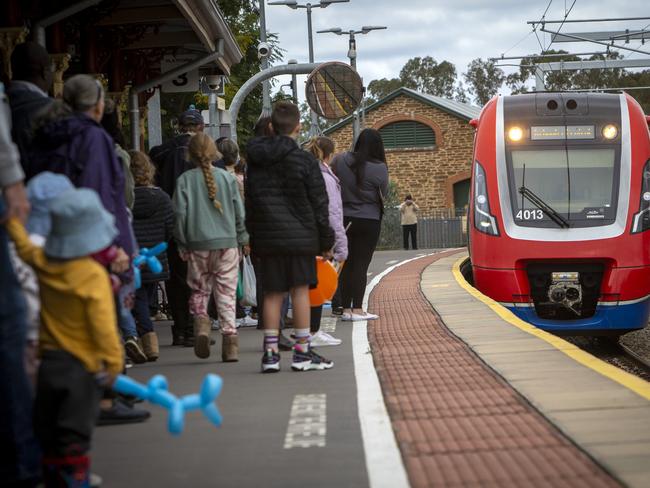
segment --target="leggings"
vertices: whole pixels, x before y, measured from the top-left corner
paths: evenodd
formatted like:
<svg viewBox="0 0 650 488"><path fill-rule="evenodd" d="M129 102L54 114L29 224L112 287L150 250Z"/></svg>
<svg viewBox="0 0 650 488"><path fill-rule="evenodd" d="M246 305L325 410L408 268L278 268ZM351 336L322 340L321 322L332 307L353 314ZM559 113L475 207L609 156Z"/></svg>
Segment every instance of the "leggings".
<svg viewBox="0 0 650 488"><path fill-rule="evenodd" d="M409 235L411 242L411 246L413 250L417 250L417 224L412 224L408 225L402 225L403 233L403 246L405 250L409 250Z"/></svg>
<svg viewBox="0 0 650 488"><path fill-rule="evenodd" d="M381 224L381 220L344 217L344 226L351 224L347 232L348 244L348 258L339 277L339 286L341 290L342 308L362 308L367 280L367 271L379 239Z"/></svg>

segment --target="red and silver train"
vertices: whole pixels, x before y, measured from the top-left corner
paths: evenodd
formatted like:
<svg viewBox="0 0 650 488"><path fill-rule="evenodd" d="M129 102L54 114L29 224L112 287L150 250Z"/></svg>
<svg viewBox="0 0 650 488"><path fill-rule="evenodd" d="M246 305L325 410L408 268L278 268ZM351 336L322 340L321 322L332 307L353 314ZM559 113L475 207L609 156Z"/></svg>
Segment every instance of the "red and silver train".
<svg viewBox="0 0 650 488"><path fill-rule="evenodd" d="M545 92L493 98L484 108L478 120L472 122L476 127L469 214L469 244L474 286L480 291L508 308L522 319L540 328L562 334L619 334L646 326L650 313L650 138L647 119L638 103L627 94L563 93Z"/></svg>

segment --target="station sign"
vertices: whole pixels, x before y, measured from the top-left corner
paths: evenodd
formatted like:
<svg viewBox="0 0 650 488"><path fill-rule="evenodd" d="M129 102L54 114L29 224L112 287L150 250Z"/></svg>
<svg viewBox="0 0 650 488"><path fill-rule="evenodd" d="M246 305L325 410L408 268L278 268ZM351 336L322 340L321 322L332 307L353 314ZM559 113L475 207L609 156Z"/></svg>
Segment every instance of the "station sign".
<svg viewBox="0 0 650 488"><path fill-rule="evenodd" d="M161 91L166 93L187 92L195 92L199 90L199 86L200 80L198 68L196 70L181 74L175 78L166 82L161 85ZM168 72L196 59L191 55L165 55L161 62L161 73Z"/></svg>

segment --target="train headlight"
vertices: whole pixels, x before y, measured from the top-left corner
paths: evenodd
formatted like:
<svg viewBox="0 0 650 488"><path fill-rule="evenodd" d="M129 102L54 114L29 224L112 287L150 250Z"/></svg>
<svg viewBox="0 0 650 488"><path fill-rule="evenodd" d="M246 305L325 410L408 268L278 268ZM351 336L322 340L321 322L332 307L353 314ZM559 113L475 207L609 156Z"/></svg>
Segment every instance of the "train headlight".
<svg viewBox="0 0 650 488"><path fill-rule="evenodd" d="M508 137L510 141L515 142L519 142L523 137L524 134L523 129L517 126L512 126L508 131Z"/></svg>
<svg viewBox="0 0 650 488"><path fill-rule="evenodd" d="M645 165L642 174L642 182L640 202L638 211L633 217L631 233L639 233L650 229L650 160L648 160Z"/></svg>
<svg viewBox="0 0 650 488"><path fill-rule="evenodd" d="M615 125L611 124L607 124L602 130L602 133L604 138L610 140L612 140L616 138L618 134L618 129Z"/></svg>
<svg viewBox="0 0 650 488"><path fill-rule="evenodd" d="M498 236L499 234L497 223L495 218L490 212L489 200L487 190L486 176L483 166L477 161L475 161L474 172L474 211L473 216L475 228L479 231L491 235Z"/></svg>

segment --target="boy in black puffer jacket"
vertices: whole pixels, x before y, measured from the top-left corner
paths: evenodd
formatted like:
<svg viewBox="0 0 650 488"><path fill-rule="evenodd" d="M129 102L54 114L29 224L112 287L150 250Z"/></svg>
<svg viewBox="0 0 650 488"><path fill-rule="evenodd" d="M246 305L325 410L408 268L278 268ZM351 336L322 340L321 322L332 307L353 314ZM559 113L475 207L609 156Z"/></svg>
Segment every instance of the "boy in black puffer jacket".
<svg viewBox="0 0 650 488"><path fill-rule="evenodd" d="M317 160L309 153L300 149L295 140L300 130L300 114L297 106L288 102L278 102L274 107L271 120L275 136L254 138L247 147L248 165L245 187L247 228L251 238L252 253L260 260L260 275L264 292L264 355L262 361L262 372L275 372L280 370L278 343L281 304L287 292L291 293L296 342L291 368L300 371L330 369L334 363L314 353L309 344L310 303L309 288L317 284L315 256L330 257L334 241L334 231L329 227L328 199L324 182Z"/></svg>
<svg viewBox="0 0 650 488"><path fill-rule="evenodd" d="M150 248L162 242L168 242L173 236L174 215L170 197L160 188L153 186L155 175L155 168L147 155L139 151L130 151L131 169L135 181L133 217L133 228L138 246ZM155 297L158 282L169 280L169 274L167 258L166 253L161 253L158 257L163 267L162 273L153 274L146 268L142 270L141 275L142 286L136 292L136 302L133 310L143 350L148 361L155 361L159 355L159 348L158 339L151 320L149 304Z"/></svg>

